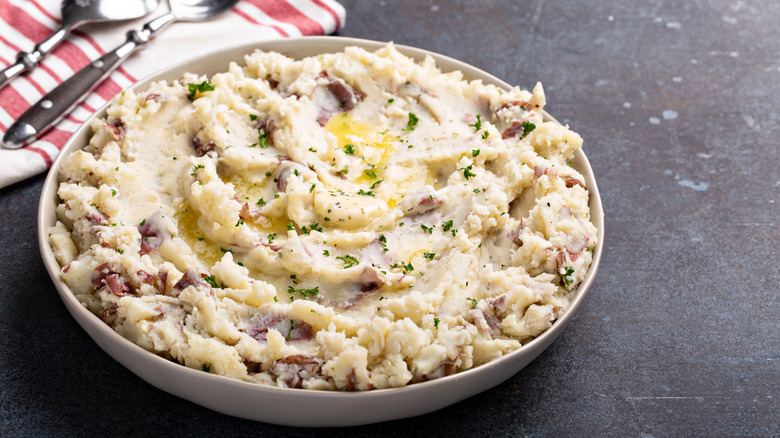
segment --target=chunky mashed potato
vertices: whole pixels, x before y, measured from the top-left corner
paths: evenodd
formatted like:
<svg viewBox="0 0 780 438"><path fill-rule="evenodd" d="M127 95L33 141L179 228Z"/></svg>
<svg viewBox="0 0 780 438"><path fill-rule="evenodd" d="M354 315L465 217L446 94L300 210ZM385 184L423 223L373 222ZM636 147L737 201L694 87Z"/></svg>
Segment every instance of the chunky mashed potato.
<svg viewBox="0 0 780 438"><path fill-rule="evenodd" d="M577 134L556 123L542 121L544 95L540 84L531 92L465 81L460 72L441 73L430 58L417 64L390 45L372 54L359 48L298 60L260 50L211 79L190 74L173 83L159 82L140 94L129 90L116 97L103 120L95 121L90 145L66 158L60 176L58 222L50 231L50 243L62 267L62 277L85 306L123 336L150 351L193 368L261 384L311 389L354 390L395 387L449 375L499 358L548 329L567 309L571 292L584 278L592 259L597 233L589 219L588 188L570 160L583 141Z"/></svg>

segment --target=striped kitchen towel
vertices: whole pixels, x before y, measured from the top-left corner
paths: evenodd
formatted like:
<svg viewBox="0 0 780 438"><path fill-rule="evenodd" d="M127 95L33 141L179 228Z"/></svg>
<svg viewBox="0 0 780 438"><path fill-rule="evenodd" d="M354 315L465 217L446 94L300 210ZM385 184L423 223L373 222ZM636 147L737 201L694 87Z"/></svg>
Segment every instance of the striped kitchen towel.
<svg viewBox="0 0 780 438"><path fill-rule="evenodd" d="M63 145L82 122L120 91L152 72L204 52L239 43L244 39L270 39L332 33L343 27L346 13L343 7L334 0L241 0L232 10L208 22L178 22L156 36L146 48L134 54L79 106L44 136L23 149L15 150L0 149L0 188L47 170ZM140 29L143 23L168 11L166 2L161 0L161 6L147 17L127 22L91 24L75 31L33 70L16 78L0 91L0 138L16 118L46 93L91 61L124 42L126 30ZM30 51L36 43L51 35L59 27L61 2L57 0L0 0L0 65L4 68L15 62L16 53L21 50Z"/></svg>

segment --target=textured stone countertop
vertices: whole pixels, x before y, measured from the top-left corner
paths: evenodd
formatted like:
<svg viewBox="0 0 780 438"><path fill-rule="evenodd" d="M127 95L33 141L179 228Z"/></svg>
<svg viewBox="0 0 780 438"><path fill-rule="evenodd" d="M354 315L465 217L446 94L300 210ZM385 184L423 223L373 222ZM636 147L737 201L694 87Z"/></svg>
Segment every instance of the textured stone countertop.
<svg viewBox="0 0 780 438"><path fill-rule="evenodd" d="M772 0L652 0L637 2L620 0L378 1L340 0L349 13L341 35L393 41L442 53L463 60L527 89L542 80L548 96L548 111L581 134L600 188L606 216L604 255L597 278L575 320L539 358L502 385L432 414L377 425L335 430L295 429L252 422L215 413L151 387L101 351L68 314L40 261L35 231L37 203L44 176L37 176L0 191L0 436L180 435L214 436L343 434L365 436L387 433L412 436L780 436L780 148L780 2Z"/></svg>

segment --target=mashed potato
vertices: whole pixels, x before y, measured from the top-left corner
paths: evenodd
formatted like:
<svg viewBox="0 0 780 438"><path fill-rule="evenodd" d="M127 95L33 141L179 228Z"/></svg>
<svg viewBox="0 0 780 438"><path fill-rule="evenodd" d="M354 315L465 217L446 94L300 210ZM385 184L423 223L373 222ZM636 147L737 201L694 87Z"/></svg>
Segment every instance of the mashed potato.
<svg viewBox="0 0 780 438"><path fill-rule="evenodd" d="M62 268L62 278L86 307L126 338L148 350L192 368L261 384L309 389L356 390L396 387L449 375L497 359L547 330L568 308L571 291L583 280L591 262L597 231L589 220L588 191L583 177L569 162L583 140L567 128L541 118L545 98L540 84L531 92L465 81L460 72L441 73L430 58L417 64L390 45L374 53L357 48L299 60L260 50L211 79L190 74L173 83L157 82L144 92L125 91L114 99L105 119L93 123L94 135L86 148L67 157L60 174L58 224L50 229L50 243Z"/></svg>

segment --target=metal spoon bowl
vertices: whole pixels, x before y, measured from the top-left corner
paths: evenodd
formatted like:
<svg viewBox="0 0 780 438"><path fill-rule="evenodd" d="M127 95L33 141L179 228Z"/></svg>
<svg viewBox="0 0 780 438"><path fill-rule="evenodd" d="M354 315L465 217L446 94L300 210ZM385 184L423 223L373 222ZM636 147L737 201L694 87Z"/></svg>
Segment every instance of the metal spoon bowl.
<svg viewBox="0 0 780 438"><path fill-rule="evenodd" d="M8 129L3 138L3 147L10 149L19 149L29 139L39 137L71 111L77 105L126 59L137 50L145 46L154 35L176 21L197 21L207 19L227 11L239 1L237 0L169 0L170 12L146 23L140 31L134 30L128 31L126 42L85 67L44 96L17 119Z"/></svg>
<svg viewBox="0 0 780 438"><path fill-rule="evenodd" d="M60 28L51 36L36 44L32 52L21 52L17 54L16 62L0 72L0 90L16 76L35 67L45 55L57 46L73 30L82 25L95 22L118 21L137 18L147 15L157 7L159 0L95 0L91 1L75 0L65 0L62 5L61 12L62 19Z"/></svg>

